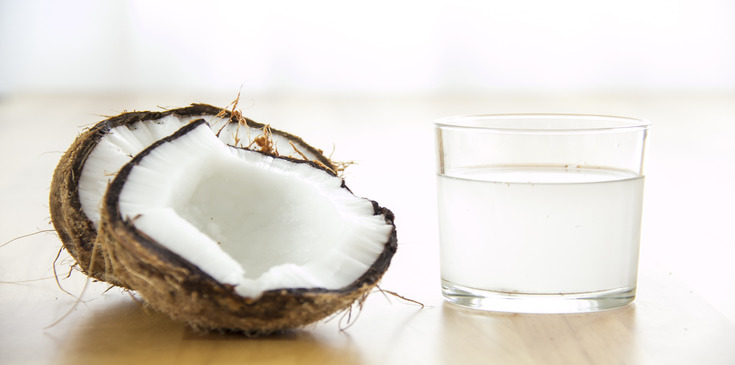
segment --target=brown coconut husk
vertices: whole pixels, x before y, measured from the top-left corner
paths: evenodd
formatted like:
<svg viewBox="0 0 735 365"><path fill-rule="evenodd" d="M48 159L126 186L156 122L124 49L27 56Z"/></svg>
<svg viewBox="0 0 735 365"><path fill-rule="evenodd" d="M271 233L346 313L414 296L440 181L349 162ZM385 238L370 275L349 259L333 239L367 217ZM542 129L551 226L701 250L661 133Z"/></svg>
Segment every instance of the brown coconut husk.
<svg viewBox="0 0 735 365"><path fill-rule="evenodd" d="M124 283L138 292L148 305L178 321L184 322L198 330L223 330L241 332L252 337L300 327L316 322L342 310L348 309L353 303L369 293L377 284L386 270L396 249L396 237L394 232L384 251L367 272L349 286L338 290L312 289L289 289L266 291L260 298L246 298L236 294L233 286L219 283L197 267L175 254L163 248L149 237L118 217L106 216L99 240L116 276ZM386 221L392 222L392 217L386 216ZM110 214L108 209L102 214Z"/></svg>

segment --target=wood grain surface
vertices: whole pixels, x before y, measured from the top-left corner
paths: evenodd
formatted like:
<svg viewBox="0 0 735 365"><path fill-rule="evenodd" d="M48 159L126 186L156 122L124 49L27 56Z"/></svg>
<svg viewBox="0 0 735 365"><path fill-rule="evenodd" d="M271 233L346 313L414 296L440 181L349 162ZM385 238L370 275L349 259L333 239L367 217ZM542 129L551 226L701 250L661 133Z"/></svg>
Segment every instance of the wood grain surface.
<svg viewBox="0 0 735 365"><path fill-rule="evenodd" d="M53 169L63 151L83 127L124 110L150 110L159 106L180 107L196 101L226 106L232 98L211 95L197 99L173 95L155 96L24 95L0 100L0 326L0 364L489 364L735 364L735 277L731 207L735 204L735 153L728 136L735 133L733 95L702 95L527 98L496 97L470 98L330 98L244 97L240 104L246 116L298 135L338 159L357 161L347 171L348 184L356 194L374 199L395 212L399 243L398 252L378 291L371 294L363 306L302 329L266 338L247 338L236 334L198 333L146 308L135 294L85 279L73 266L49 224L48 187ZM597 313L562 315L509 314L469 310L445 303L440 295L436 222L432 120L446 115L497 112L561 112L630 115L654 121L646 164L647 178L638 298L631 306ZM388 292L423 303L423 307Z"/></svg>

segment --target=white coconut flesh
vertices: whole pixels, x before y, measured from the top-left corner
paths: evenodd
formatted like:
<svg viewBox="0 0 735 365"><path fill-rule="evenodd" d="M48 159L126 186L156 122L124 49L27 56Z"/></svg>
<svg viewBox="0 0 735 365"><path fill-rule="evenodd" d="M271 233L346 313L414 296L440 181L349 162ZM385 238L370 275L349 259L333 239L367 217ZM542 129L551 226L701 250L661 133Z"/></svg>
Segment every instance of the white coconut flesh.
<svg viewBox="0 0 735 365"><path fill-rule="evenodd" d="M118 207L121 216L158 243L196 266L220 283L233 285L240 296L257 298L266 290L289 288L319 288L335 290L348 286L362 276L382 253L393 228L382 215L376 215L371 201L357 197L341 185L343 180L311 165L273 157L221 143L206 124L202 124L182 135L149 150L129 172L120 193Z"/></svg>
<svg viewBox="0 0 735 365"><path fill-rule="evenodd" d="M128 126L120 126L112 128L99 141L85 161L79 180L78 193L81 206L84 213L98 230L100 217L100 203L109 183L124 164L128 162L136 155L156 141L172 134L185 125L195 120L204 119L217 134L220 140L225 143L234 146L247 147L251 144L252 140L263 133L262 129L242 126L235 123L229 123L229 119L210 115L191 116L183 117L176 115L169 115L158 119L141 121ZM305 149L297 151L289 142L288 138L272 133L271 137L275 147L282 155L299 158L302 152L308 159L317 160L315 156Z"/></svg>

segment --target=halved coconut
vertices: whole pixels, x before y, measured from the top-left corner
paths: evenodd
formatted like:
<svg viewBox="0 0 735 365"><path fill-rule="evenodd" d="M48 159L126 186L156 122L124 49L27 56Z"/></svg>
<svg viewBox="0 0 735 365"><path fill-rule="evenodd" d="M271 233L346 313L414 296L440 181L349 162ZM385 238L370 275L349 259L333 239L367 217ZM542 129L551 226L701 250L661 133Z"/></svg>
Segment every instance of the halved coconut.
<svg viewBox="0 0 735 365"><path fill-rule="evenodd" d="M263 334L312 323L348 306L375 286L388 267L397 245L393 214L373 201L355 196L334 173L312 162L272 156L220 143L204 121L200 120L159 141L140 153L122 168L110 185L104 199L99 240L117 278L140 293L151 306L197 328L238 330L251 334Z"/></svg>
<svg viewBox="0 0 735 365"><path fill-rule="evenodd" d="M50 211L52 221L66 249L76 260L82 270L91 277L118 285L119 281L109 273L109 263L104 262L102 253L93 251L100 215L99 211L101 200L109 183L121 167L141 151L156 141L173 133L196 118L206 120L222 142L229 144L263 151L267 153L283 155L312 160L331 169L335 168L320 151L308 145L298 137L268 127L241 116L239 112L233 112L205 104L194 104L188 107L160 112L129 112L100 122L77 137L60 161L54 173L50 194Z"/></svg>

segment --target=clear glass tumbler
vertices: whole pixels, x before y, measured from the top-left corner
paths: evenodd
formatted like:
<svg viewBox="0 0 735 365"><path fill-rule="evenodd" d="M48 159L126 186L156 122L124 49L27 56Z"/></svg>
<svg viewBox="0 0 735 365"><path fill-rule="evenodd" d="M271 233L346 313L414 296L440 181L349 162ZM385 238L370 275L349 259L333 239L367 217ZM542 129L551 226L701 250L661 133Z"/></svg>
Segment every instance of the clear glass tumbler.
<svg viewBox="0 0 735 365"><path fill-rule="evenodd" d="M495 311L525 313L576 313L618 308L632 302L636 294L644 180L642 168L646 137L650 123L642 120L622 117L582 115L526 114L522 115L473 115L444 118L436 121L437 178L442 292L449 302L468 307Z"/></svg>

